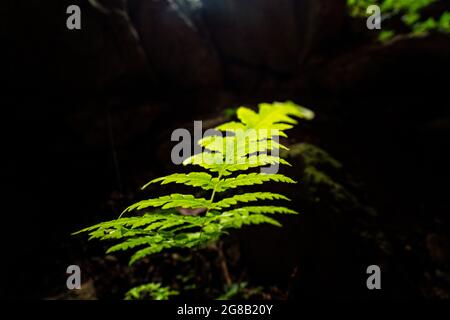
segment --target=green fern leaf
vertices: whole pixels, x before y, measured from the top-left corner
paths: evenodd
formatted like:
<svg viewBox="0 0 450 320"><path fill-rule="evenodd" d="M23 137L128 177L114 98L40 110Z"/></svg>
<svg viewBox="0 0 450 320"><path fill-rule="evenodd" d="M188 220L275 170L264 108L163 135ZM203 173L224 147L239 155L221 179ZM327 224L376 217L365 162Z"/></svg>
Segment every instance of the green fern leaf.
<svg viewBox="0 0 450 320"><path fill-rule="evenodd" d="M249 202L261 200L285 200L290 201L290 199L283 195L274 193L266 192L257 192L253 193L247 193L233 196L233 197L223 199L215 203L211 204L211 208L218 210L229 207L235 205L239 202Z"/></svg>
<svg viewBox="0 0 450 320"><path fill-rule="evenodd" d="M258 224L267 223L276 226L280 227L282 226L279 222L274 219L261 214L252 214L254 215L247 216L243 216L242 218L242 222L244 225L249 224Z"/></svg>
<svg viewBox="0 0 450 320"><path fill-rule="evenodd" d="M247 136L243 133L242 137L238 136L225 137L219 136L209 136L200 140L198 144L212 152L217 152L223 154L223 155L233 153L235 157L244 157L250 154L257 153L267 153L270 151L283 149L288 150L287 147L273 140L266 134L252 135Z"/></svg>
<svg viewBox="0 0 450 320"><path fill-rule="evenodd" d="M139 250L135 253L132 256L129 263L130 266L137 262L137 261L142 259L152 254L154 254L160 252L165 249L168 249L172 247L169 243L165 243L165 244L150 246Z"/></svg>
<svg viewBox="0 0 450 320"><path fill-rule="evenodd" d="M126 240L126 241L111 247L107 250L107 254L118 251L123 251L128 250L134 248L138 246L160 243L163 239L163 237L159 235L154 235L156 236L148 236Z"/></svg>
<svg viewBox="0 0 450 320"><path fill-rule="evenodd" d="M224 191L228 189L243 186L248 186L258 184L262 184L265 182L270 181L288 183L297 183L292 179L281 174L267 174L251 173L249 174L241 174L236 177L222 180L216 184L215 190L218 192Z"/></svg>
<svg viewBox="0 0 450 320"><path fill-rule="evenodd" d="M288 208L275 206L245 206L247 207L243 207L228 211L224 212L225 213L221 214L225 216L238 214L241 215L248 215L252 213L257 213L261 214L265 213L272 214L297 214L299 213L295 211Z"/></svg>
<svg viewBox="0 0 450 320"><path fill-rule="evenodd" d="M155 179L151 181L142 187L143 190L151 184L159 182L163 185L165 184L172 183L184 184L189 186L200 187L206 190L209 190L213 188L212 180L213 180L212 176L207 173L203 172L192 172L188 174L174 174L167 176Z"/></svg>
<svg viewBox="0 0 450 320"><path fill-rule="evenodd" d="M274 219L261 214L254 214L250 215L239 215L225 216L221 218L221 224L226 228L240 228L244 225L259 224L266 223L281 227L280 223Z"/></svg>
<svg viewBox="0 0 450 320"><path fill-rule="evenodd" d="M293 124L297 124L297 121L292 116L309 120L313 118L314 114L311 110L298 106L291 102L282 103L276 102L272 104L263 103L259 105L259 112L257 113L250 109L244 107L238 108L237 115L242 122L245 129L251 129L280 130L280 135L285 136L283 131L291 128ZM217 129L223 131L236 131L236 124L226 124L218 127ZM280 123L285 123L284 125L280 125ZM241 127L237 129L243 129Z"/></svg>
<svg viewBox="0 0 450 320"><path fill-rule="evenodd" d="M192 195L172 194L173 195L163 196L158 198L146 200L141 201L127 208L124 212L129 212L135 210L140 210L145 209L149 207L162 207L162 209L166 209L179 207L184 208L191 208L191 209L208 207L209 201L203 198L196 198Z"/></svg>
<svg viewBox="0 0 450 320"><path fill-rule="evenodd" d="M141 218L138 217L131 217L127 218L123 218L115 220L104 222L88 227L76 232L72 233L72 235L76 235L82 233L89 232L100 228L105 229L116 227L124 226L128 224L132 224L136 222Z"/></svg>
<svg viewBox="0 0 450 320"><path fill-rule="evenodd" d="M228 160L223 158L219 153L214 154L214 155L208 152L203 152L186 159L183 163L185 165L191 164L200 166L212 172L220 172L222 176L227 176L236 171L244 171L253 168L277 164L281 164L291 166L291 164L285 160L277 156L268 155L264 154L251 156Z"/></svg>

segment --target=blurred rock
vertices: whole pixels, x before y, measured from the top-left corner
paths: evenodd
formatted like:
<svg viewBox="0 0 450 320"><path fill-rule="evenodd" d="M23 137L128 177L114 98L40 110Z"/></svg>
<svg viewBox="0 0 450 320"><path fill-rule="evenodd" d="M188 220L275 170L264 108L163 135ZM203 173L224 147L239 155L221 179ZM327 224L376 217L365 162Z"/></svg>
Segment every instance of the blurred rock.
<svg viewBox="0 0 450 320"><path fill-rule="evenodd" d="M203 10L205 21L220 54L226 59L233 63L243 63L252 66L279 72L292 72L297 69L305 53L305 48L300 45L298 28L293 1L289 0L270 1L264 0L250 0L246 1L232 0L218 0L216 1L203 1Z"/></svg>
<svg viewBox="0 0 450 320"><path fill-rule="evenodd" d="M152 77L145 52L140 44L138 35L130 20L125 0L107 1L91 0L83 8L82 29L75 32L66 29L62 29L60 36L63 45L58 48L58 56L59 76L64 83L68 82L72 85L90 90L99 88L104 89L114 84L121 79L135 79L143 77Z"/></svg>
<svg viewBox="0 0 450 320"><path fill-rule="evenodd" d="M115 144L121 146L131 144L142 136L154 126L161 113L162 106L156 105L126 105L124 106L106 107L95 110L94 107L85 109L75 114L69 118L69 124L76 132L82 136L85 144L89 146L105 146L109 144L110 134L113 134Z"/></svg>
<svg viewBox="0 0 450 320"><path fill-rule="evenodd" d="M81 288L77 290L69 290L65 292L52 297L47 298L46 300L97 300L97 297L95 288L94 283L92 279L90 279L82 284L81 283Z"/></svg>
<svg viewBox="0 0 450 320"><path fill-rule="evenodd" d="M297 10L303 15L301 17L307 20L308 26L307 31L309 34L308 42L311 51L328 51L340 46L336 43L342 41L342 33L347 15L346 0L336 0L332 1L326 0L305 0L297 2L300 3L306 2L307 4ZM301 11L306 9L310 12L306 18Z"/></svg>
<svg viewBox="0 0 450 320"><path fill-rule="evenodd" d="M221 80L220 62L208 41L202 37L191 19L180 7L176 2L169 0L132 0L129 5L134 13L133 18L143 45L152 67L163 82L177 86L178 90L193 88L214 87L220 86Z"/></svg>
<svg viewBox="0 0 450 320"><path fill-rule="evenodd" d="M232 0L219 0L215 1L203 1L204 9L204 17L208 28L212 35L214 43L224 58L232 63L241 63L268 71L291 74L295 73L313 47L335 38L342 26L345 9L345 1L280 0L275 2L268 0L250 0L246 1Z"/></svg>
<svg viewBox="0 0 450 320"><path fill-rule="evenodd" d="M429 233L426 237L425 241L426 247L431 258L434 262L439 263L443 263L448 261L449 254L450 250L450 246L448 240L445 236L433 233Z"/></svg>

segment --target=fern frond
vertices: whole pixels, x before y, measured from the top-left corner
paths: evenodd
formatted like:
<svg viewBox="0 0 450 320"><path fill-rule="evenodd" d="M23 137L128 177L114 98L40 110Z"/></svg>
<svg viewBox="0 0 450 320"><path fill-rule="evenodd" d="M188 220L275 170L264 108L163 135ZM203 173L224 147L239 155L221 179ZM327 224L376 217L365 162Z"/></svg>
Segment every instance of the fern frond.
<svg viewBox="0 0 450 320"><path fill-rule="evenodd" d="M233 163L225 163L217 168L219 171L217 172L227 173L222 175L228 175L234 172L239 171L245 171L252 168L263 167L269 165L281 164L284 165L291 166L291 164L285 160L277 156L262 154L260 155L254 155L247 157L243 159L239 159ZM213 169L210 170L213 171Z"/></svg>
<svg viewBox="0 0 450 320"><path fill-rule="evenodd" d="M236 177L224 179L218 182L215 188L216 192L221 192L231 188L234 188L242 186L248 186L258 184L262 184L269 181L279 182L286 183L297 183L292 179L281 174L269 174L251 173L249 174L241 174Z"/></svg>
<svg viewBox="0 0 450 320"><path fill-rule="evenodd" d="M186 248L199 247L216 240L230 228L239 228L244 225L266 223L281 227L280 223L264 214L296 214L296 211L284 207L259 205L238 207L240 203L258 202L264 200L291 200L284 195L268 192L255 192L234 195L220 200L214 199L218 193L244 186L260 185L266 182L297 183L292 179L281 174L247 173L236 173L254 168L277 164L291 165L274 151L288 148L277 141L279 136L286 136L285 131L292 128L297 122L294 117L308 119L313 117L313 112L287 101L287 103L260 104L258 112L244 107L238 108L237 115L241 122L229 122L215 128L222 132L226 132L226 137L218 136L210 136L200 140L198 144L206 150L184 160L183 165L198 165L209 172L177 173L151 180L141 188L144 189L155 182L163 185L173 183L202 188L207 191L211 191L211 199L197 198L192 195L176 193L146 200L140 201L128 207L124 212L154 208L151 213L104 222L84 229L75 233L88 233L91 239L121 241L108 249L108 253L129 250L136 250L130 259L130 265L147 256L172 248ZM204 209L191 214L182 210L178 211L173 208Z"/></svg>
<svg viewBox="0 0 450 320"><path fill-rule="evenodd" d="M219 136L209 136L198 141L199 145L212 152L217 152L226 155L233 154L235 158L238 157L244 157L256 153L264 154L281 149L288 150L287 147L271 139L267 133L262 134L245 136L244 133L242 137L238 136L225 137Z"/></svg>
<svg viewBox="0 0 450 320"><path fill-rule="evenodd" d="M141 249L134 253L130 260L129 264L132 265L137 261L149 255L160 252L165 249L175 248L180 247L185 247L190 248L204 244L212 240L214 238L202 236L204 234L201 232L196 232L194 233L188 233L180 234L165 241L158 243L153 244L148 247Z"/></svg>
<svg viewBox="0 0 450 320"><path fill-rule="evenodd" d="M104 222L79 231L73 234L88 232L92 239L97 238L102 240L111 239L117 239L131 237L138 235L154 235L157 230L162 231L176 227L173 232L183 229L189 228L200 227L211 219L211 217L191 216L181 216L178 214L148 214L140 217L122 218L115 220Z"/></svg>
<svg viewBox="0 0 450 320"><path fill-rule="evenodd" d="M305 119L311 119L314 117L314 113L310 110L299 106L291 102L282 103L276 102L272 104L263 103L259 105L259 112L257 113L250 109L244 107L238 108L237 115L243 125L241 126L235 124L237 123L228 123L217 127L218 130L223 131L231 131L242 130L243 128L248 129L256 129L279 130L281 136L285 136L284 131L291 128L293 124L297 124L297 121L292 116Z"/></svg>
<svg viewBox="0 0 450 320"><path fill-rule="evenodd" d="M184 208L191 208L191 209L208 207L209 201L203 198L196 198L192 195L172 194L173 195L163 196L158 198L145 200L139 202L128 207L124 212L129 212L135 210L140 210L145 209L149 207L162 207L162 209L166 209L179 207Z"/></svg>
<svg viewBox="0 0 450 320"><path fill-rule="evenodd" d="M148 235L150 233L144 230L132 230L124 228L118 228L116 229L100 229L93 231L89 233L90 237L89 240L95 239L104 240L116 240L129 237Z"/></svg>
<svg viewBox="0 0 450 320"><path fill-rule="evenodd" d="M165 177L153 180L147 184L161 182L161 184L178 183L202 188L205 190L210 190L214 189L218 192L224 191L230 188L235 188L241 186L247 186L257 184L261 184L268 181L291 183L297 183L290 178L280 174L261 174L257 173L243 174L238 175L237 177L220 180L216 178L212 178L209 174L205 173L204 175L200 172L195 172L187 175L181 174L175 174Z"/></svg>
<svg viewBox="0 0 450 320"><path fill-rule="evenodd" d="M193 172L186 174L179 174L179 173L155 179L151 181L142 187L143 190L151 184L160 182L162 185L170 183L184 184L189 186L200 187L206 190L210 190L213 188L212 177L210 174L203 172Z"/></svg>
<svg viewBox="0 0 450 320"><path fill-rule="evenodd" d="M132 265L139 260L144 258L152 254L158 253L165 249L168 249L172 247L169 243L162 243L164 244L150 246L143 249L138 250L137 252L133 254L129 262L130 267Z"/></svg>
<svg viewBox="0 0 450 320"><path fill-rule="evenodd" d="M246 216L242 216L242 224L246 225L253 224L258 224L267 223L276 226L280 227L282 226L279 222L274 219L261 214L251 214L253 215Z"/></svg>
<svg viewBox="0 0 450 320"><path fill-rule="evenodd" d="M261 200L285 200L290 201L290 199L283 195L275 193L267 192L256 192L252 193L248 193L236 195L232 197L223 199L215 203L211 203L211 208L218 210L229 207L235 205L239 202L249 202Z"/></svg>
<svg viewBox="0 0 450 320"><path fill-rule="evenodd" d="M247 157L243 157L232 159L226 159L219 153L214 154L207 152L203 152L186 159L183 163L185 165L191 164L200 166L212 172L220 172L224 176L230 175L236 171L244 171L252 168L261 167L269 165L280 164L291 166L291 164L285 160L277 156L268 155L266 154L254 155ZM210 162L215 161L217 162Z"/></svg>
<svg viewBox="0 0 450 320"><path fill-rule="evenodd" d="M230 121L232 122L225 123L216 127L217 130L222 131L231 131L229 132L241 131L246 130L246 125L240 122Z"/></svg>
<svg viewBox="0 0 450 320"><path fill-rule="evenodd" d="M224 227L231 228L240 228L244 225L258 224L267 223L276 226L280 227L282 226L279 222L272 218L266 216L262 214L242 215L237 214L228 217L226 216L221 219L221 223Z"/></svg>
<svg viewBox="0 0 450 320"><path fill-rule="evenodd" d="M220 172L221 168L225 163L223 154L220 153L202 152L189 157L183 161L183 165L197 165L212 172Z"/></svg>
<svg viewBox="0 0 450 320"><path fill-rule="evenodd" d="M222 216L232 215L236 214L243 215L248 215L252 213L257 213L261 214L265 213L272 214L297 214L299 213L295 211L288 208L275 206L247 206L227 211L222 213Z"/></svg>
<svg viewBox="0 0 450 320"><path fill-rule="evenodd" d="M134 238L126 240L126 241L113 246L109 248L106 252L107 254L118 251L123 251L131 249L140 246L160 243L163 239L163 237L159 235L154 235L156 236L147 236L138 238Z"/></svg>
<svg viewBox="0 0 450 320"><path fill-rule="evenodd" d="M131 224L131 225L136 222L143 218L141 217L130 217L128 218L123 218L115 220L99 223L95 225L85 228L76 232L72 233L72 235L76 235L82 233L89 232L100 228L105 229L118 227L125 226Z"/></svg>

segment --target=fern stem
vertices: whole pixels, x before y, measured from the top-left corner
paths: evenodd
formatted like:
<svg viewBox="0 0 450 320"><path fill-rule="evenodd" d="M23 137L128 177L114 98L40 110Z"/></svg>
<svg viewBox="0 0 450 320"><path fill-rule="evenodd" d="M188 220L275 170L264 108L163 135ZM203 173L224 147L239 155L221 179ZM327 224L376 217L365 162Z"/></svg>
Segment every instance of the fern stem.
<svg viewBox="0 0 450 320"><path fill-rule="evenodd" d="M209 205L207 209L206 214L208 213L211 208L211 206L213 203L217 188L217 186L220 182L220 180L222 176L222 171L220 171L218 177L217 184L214 186L213 191L211 197L209 201Z"/></svg>
<svg viewBox="0 0 450 320"><path fill-rule="evenodd" d="M214 186L213 191L211 197L209 201L209 204L206 212L205 215L208 214L208 213L211 208L212 203L213 203L216 191L217 186L219 183L222 176L222 171L220 171L218 177L218 181L216 185ZM203 233L203 229L205 225L206 222L204 222L201 227L200 234L200 241L201 241Z"/></svg>
<svg viewBox="0 0 450 320"><path fill-rule="evenodd" d="M228 288L231 287L232 283L232 279L228 268L225 255L223 249L223 242L219 240L219 242L217 246L216 245L216 250L218 254L219 258L219 262L223 277Z"/></svg>
<svg viewBox="0 0 450 320"><path fill-rule="evenodd" d="M219 261L219 265L225 282L228 288L232 285L232 279L230 275L226 260L225 255L223 251L223 242L219 240L218 244L213 247L215 248L218 255ZM223 173L224 172L220 171L218 177L217 184L214 186L213 191L211 197L209 201L209 206L206 212L207 214L211 208L211 206L213 203L217 188L217 186L220 182Z"/></svg>

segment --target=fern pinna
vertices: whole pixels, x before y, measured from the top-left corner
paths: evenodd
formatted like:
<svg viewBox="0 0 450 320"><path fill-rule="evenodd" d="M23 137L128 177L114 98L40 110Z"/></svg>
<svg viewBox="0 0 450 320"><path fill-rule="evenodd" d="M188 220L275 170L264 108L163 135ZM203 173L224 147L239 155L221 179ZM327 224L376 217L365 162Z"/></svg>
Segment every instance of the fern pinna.
<svg viewBox="0 0 450 320"><path fill-rule="evenodd" d="M190 194L175 193L137 202L126 209L118 219L100 223L82 230L76 233L88 232L91 239L121 241L108 249L107 253L123 250L135 250L130 261L130 265L149 255L171 248L188 248L199 247L217 239L230 229L252 224L268 223L280 227L279 222L267 215L278 214L297 214L287 207L262 205L258 201L267 200L289 200L285 195L269 192L253 192L224 196L240 187L258 185L267 182L296 183L292 179L282 174L262 172L248 172L252 168L262 168L275 164L290 165L278 155L279 149L288 149L278 142L280 136L286 137L285 131L292 128L297 122L293 117L310 119L314 116L312 112L291 102L285 103L259 104L259 113L243 106L237 110L238 121L228 122L217 127L217 132L221 134L207 136L198 142L203 151L185 160L183 165L193 165L201 167L205 171L195 171L188 173L177 173L152 180L142 188L156 183L165 184L174 183L201 188L206 195L205 197L196 197ZM186 214L186 210L197 213Z"/></svg>

